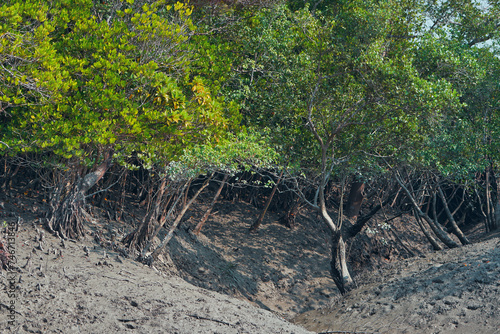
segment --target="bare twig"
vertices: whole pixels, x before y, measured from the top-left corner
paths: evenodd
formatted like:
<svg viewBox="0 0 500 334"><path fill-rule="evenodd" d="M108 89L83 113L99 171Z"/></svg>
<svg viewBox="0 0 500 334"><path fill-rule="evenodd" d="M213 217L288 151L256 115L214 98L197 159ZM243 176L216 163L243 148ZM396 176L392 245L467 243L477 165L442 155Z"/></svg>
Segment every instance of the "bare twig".
<svg viewBox="0 0 500 334"><path fill-rule="evenodd" d="M202 320L206 320L215 322L220 323L225 325L234 327L234 325L223 321L206 317L204 317L196 315L188 314L188 316L197 319Z"/></svg>

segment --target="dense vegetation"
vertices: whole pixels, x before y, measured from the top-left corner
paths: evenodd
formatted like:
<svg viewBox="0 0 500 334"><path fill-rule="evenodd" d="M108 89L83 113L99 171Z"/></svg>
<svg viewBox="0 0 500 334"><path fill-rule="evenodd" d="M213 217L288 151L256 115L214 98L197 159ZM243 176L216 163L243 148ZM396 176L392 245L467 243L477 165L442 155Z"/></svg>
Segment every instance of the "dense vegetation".
<svg viewBox="0 0 500 334"><path fill-rule="evenodd" d="M171 1L133 0L24 1L6 0L0 8L0 151L4 164L1 187L5 190L18 167L34 169L50 200L45 221L48 229L64 238L78 238L83 235L89 197L102 199L105 192L136 191L149 205L140 227L123 240L130 248L139 250L146 258L153 238L167 222L171 230L153 256L169 241L184 212L211 180L221 183L214 202L229 178L246 189L271 190L266 210L278 187L286 222L291 225L299 206L306 205L317 212L332 232L332 275L342 293L354 286L347 263L345 246L383 205L404 199L435 249L459 246L448 234L455 234L462 244L469 243L459 227L466 217L482 218L488 231L498 228L497 210L500 136L500 63L499 54L500 2L492 0L477 2L466 0L445 2L419 0L341 1L213 2L175 3ZM189 201L185 200L193 181L201 176L204 183ZM375 204L363 216L359 211L363 198ZM113 211L117 219L123 212L123 195ZM210 211L196 229L200 231ZM331 195L334 188L341 194Z"/></svg>

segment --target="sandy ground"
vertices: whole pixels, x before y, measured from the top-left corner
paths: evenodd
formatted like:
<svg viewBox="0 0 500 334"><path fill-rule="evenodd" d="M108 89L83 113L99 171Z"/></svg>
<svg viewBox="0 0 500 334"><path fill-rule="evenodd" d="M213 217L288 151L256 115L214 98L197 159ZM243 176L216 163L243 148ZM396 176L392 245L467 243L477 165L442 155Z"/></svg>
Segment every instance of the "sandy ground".
<svg viewBox="0 0 500 334"><path fill-rule="evenodd" d="M385 266L379 271L357 277L359 282L365 283L346 297L332 301L333 306L301 314L295 318L295 323L300 324L311 330L320 332L337 331L345 331L375 333L443 333L466 334L489 334L500 333L500 240L497 236L485 241L455 249L431 253L425 256L409 259Z"/></svg>
<svg viewBox="0 0 500 334"><path fill-rule="evenodd" d="M73 243L68 241L63 246L60 240L45 233L44 240L40 245L38 228L28 224L21 227L16 236L16 251L19 261L19 270L13 274L4 270L0 277L0 333L195 333L309 333L302 328L289 323L271 312L255 307L246 302L231 297L194 286L174 275L160 272L97 246L92 242ZM7 278L16 280L15 297L9 299ZM15 319L13 327L8 325L9 308L13 300L15 304Z"/></svg>

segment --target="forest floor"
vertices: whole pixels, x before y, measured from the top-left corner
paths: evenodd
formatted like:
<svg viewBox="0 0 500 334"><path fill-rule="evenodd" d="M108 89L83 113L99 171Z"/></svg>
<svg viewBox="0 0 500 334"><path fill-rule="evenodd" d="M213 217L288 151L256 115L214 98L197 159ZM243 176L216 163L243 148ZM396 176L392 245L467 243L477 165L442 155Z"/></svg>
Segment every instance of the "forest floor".
<svg viewBox="0 0 500 334"><path fill-rule="evenodd" d="M452 250L432 252L411 216L404 215L396 217L385 211L377 215L349 248L352 269L359 287L347 296L341 298L329 273L330 249L328 231L314 214L303 210L293 230L278 223L279 215L270 211L260 229L251 234L248 230L260 211L248 203L220 201L198 237L190 232L203 214L211 200L210 194L201 197L186 217L167 248L167 252L150 268L127 257L119 240L139 223L142 208L131 200L127 212L122 221L109 220L101 209L93 208L94 220L86 225L88 236L79 242L62 242L45 231L42 245L38 240L43 229L40 223L45 201L34 191L0 195L0 222L12 223L22 218L16 238L16 250L19 270L15 273L17 288L15 299L16 326L9 328L14 333L262 333L307 333L304 327L313 332L341 331L383 333L500 333L499 299L500 279L500 239L494 236L485 236L480 227L467 232L476 244ZM7 327L9 298L7 294L7 275L4 270L0 278L0 332Z"/></svg>

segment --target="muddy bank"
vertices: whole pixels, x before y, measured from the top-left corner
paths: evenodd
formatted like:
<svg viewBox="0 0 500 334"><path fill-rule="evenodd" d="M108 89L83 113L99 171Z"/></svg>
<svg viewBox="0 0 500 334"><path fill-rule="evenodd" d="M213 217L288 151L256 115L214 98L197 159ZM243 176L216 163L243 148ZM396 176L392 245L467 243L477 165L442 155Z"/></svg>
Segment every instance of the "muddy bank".
<svg viewBox="0 0 500 334"><path fill-rule="evenodd" d="M7 294L7 276L5 270L0 277L0 333L7 333L213 333L309 333L304 329L290 323L270 312L253 306L246 302L192 285L172 274L164 273L121 256L116 252L104 249L89 241L78 243L67 241L63 245L60 240L45 233L44 240L41 244L37 240L41 230L28 224L20 229L16 236L16 251L19 259L18 270L15 274L16 284L16 297L11 299ZM10 300L15 301L15 326L9 326L8 320Z"/></svg>
<svg viewBox="0 0 500 334"><path fill-rule="evenodd" d="M353 331L375 333L436 333L473 334L500 333L500 255L500 238L494 237L488 240L460 248L432 253L420 257L404 260L385 266L371 275L367 273L358 278L362 285L346 297L332 301L332 306L302 314L295 318L294 322L314 331Z"/></svg>

